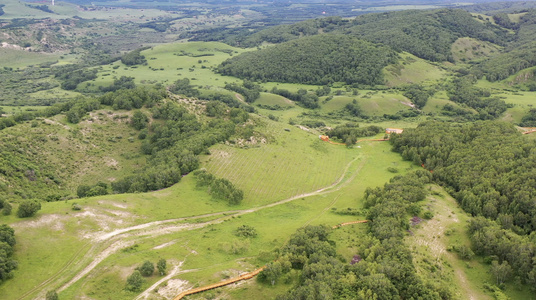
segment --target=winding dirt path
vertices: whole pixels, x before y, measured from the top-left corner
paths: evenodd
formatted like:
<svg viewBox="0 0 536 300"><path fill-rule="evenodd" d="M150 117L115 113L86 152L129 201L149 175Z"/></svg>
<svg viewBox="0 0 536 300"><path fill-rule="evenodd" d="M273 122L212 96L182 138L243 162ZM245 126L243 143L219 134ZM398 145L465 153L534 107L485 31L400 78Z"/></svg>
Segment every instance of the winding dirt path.
<svg viewBox="0 0 536 300"><path fill-rule="evenodd" d="M348 163L341 175L335 182L327 186L312 192L301 194L269 204L248 209L240 210L233 210L152 222L141 224L119 229L101 235L95 238L92 246L88 249L89 243L80 249L60 270L38 285L21 295L18 299L23 299L39 291L38 298L42 298L47 290L51 290L59 286L58 292L64 291L95 269L104 260L115 253L134 244L136 239L149 238L186 230L193 230L202 228L211 225L221 223L232 217L246 214L287 203L298 199L330 193L339 190L354 179L360 171L366 162L366 157L358 156ZM185 221L218 216L222 217L202 223L187 223L171 224ZM350 168L358 159L363 159L354 172L350 172L352 176L348 177ZM73 275L71 270L74 268L81 269Z"/></svg>

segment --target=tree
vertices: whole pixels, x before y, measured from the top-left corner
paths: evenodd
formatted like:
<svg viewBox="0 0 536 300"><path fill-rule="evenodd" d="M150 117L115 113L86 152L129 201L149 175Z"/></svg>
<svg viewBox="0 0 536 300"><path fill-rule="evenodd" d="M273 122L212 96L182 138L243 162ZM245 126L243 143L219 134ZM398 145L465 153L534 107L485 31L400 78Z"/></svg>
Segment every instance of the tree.
<svg viewBox="0 0 536 300"><path fill-rule="evenodd" d="M12 205L10 203L6 202L4 202L4 206L2 210L2 214L8 216L6 215L10 215L12 211Z"/></svg>
<svg viewBox="0 0 536 300"><path fill-rule="evenodd" d="M41 204L36 200L24 200L19 206L18 210L17 211L17 216L20 218L30 217L34 215L37 211L41 209Z"/></svg>
<svg viewBox="0 0 536 300"><path fill-rule="evenodd" d="M48 291L46 294L46 300L57 300L59 299L58 295L56 291L52 290L53 291Z"/></svg>
<svg viewBox="0 0 536 300"><path fill-rule="evenodd" d="M167 264L165 259L160 259L157 263L157 268L160 275L163 276L166 274Z"/></svg>
<svg viewBox="0 0 536 300"><path fill-rule="evenodd" d="M503 261L502 264L499 264L498 261L493 261L491 267L491 272L496 279L498 285L503 283L509 279L512 272L512 268L508 263L507 261Z"/></svg>
<svg viewBox="0 0 536 300"><path fill-rule="evenodd" d="M141 271L135 270L131 275L127 277L127 283L125 288L126 290L136 292L134 291L139 291L144 281L140 272Z"/></svg>
<svg viewBox="0 0 536 300"><path fill-rule="evenodd" d="M145 277L148 277L152 275L154 272L154 264L149 261L145 261L141 266L136 269Z"/></svg>
<svg viewBox="0 0 536 300"><path fill-rule="evenodd" d="M136 129L139 130L146 128L148 123L149 119L144 113L138 110L136 110L131 118L131 126Z"/></svg>
<svg viewBox="0 0 536 300"><path fill-rule="evenodd" d="M267 264L265 268L262 272L263 276L266 280L270 281L271 285L273 286L281 274L282 272L282 268L280 263L276 261L277 262L271 262Z"/></svg>

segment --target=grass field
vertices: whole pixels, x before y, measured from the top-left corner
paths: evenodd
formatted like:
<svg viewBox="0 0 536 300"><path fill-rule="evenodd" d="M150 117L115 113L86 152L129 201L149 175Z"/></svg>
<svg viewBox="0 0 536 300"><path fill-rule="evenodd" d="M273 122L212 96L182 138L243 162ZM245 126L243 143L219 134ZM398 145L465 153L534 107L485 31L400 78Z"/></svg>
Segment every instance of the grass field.
<svg viewBox="0 0 536 300"><path fill-rule="evenodd" d="M128 67L119 61L110 65L104 66L97 79L92 82L97 86L104 86L112 84L113 80L122 76L130 76L135 77L136 84L147 84L162 83L168 86L178 79L189 78L192 85L198 85L203 88L223 87L226 82L238 82L236 78L218 75L211 70L232 55L236 55L247 50L232 47L222 43L212 42L189 42L187 43L174 43L156 46L141 53L147 58L147 66L136 66ZM230 51L230 54L225 52Z"/></svg>
<svg viewBox="0 0 536 300"><path fill-rule="evenodd" d="M407 98L399 94L384 92L360 90L360 95L356 96L336 96L331 100L322 105L321 111L328 113L342 110L349 103L351 103L355 98L366 116L376 116L386 114L395 114L401 110L405 110L409 108L408 104L411 103Z"/></svg>
<svg viewBox="0 0 536 300"><path fill-rule="evenodd" d="M34 65L43 63L48 62L53 62L59 59L60 55L56 54L47 54L31 52L0 47L0 65L4 67L21 68L25 67L29 65Z"/></svg>
<svg viewBox="0 0 536 300"><path fill-rule="evenodd" d="M401 61L396 65L389 66L384 69L384 76L388 86L396 86L415 83L423 83L425 84L434 82L446 76L447 72L436 66L426 61L408 53L401 53Z"/></svg>
<svg viewBox="0 0 536 300"><path fill-rule="evenodd" d="M255 101L255 104L274 106L277 105L283 108L289 108L297 106L294 102L281 96L274 94L262 92L260 98Z"/></svg>
<svg viewBox="0 0 536 300"><path fill-rule="evenodd" d="M207 170L219 177L223 177L231 181L244 191L246 199L246 203L254 205L266 204L292 196L315 190L333 183L341 176L341 172L351 160L359 156L359 152L345 147L333 147L320 141L317 135L307 133L301 129L265 119L266 124L264 130L268 143L253 148L243 149L233 146L219 145L211 150L211 155L204 159ZM283 130L289 128L289 132Z"/></svg>
<svg viewBox="0 0 536 300"><path fill-rule="evenodd" d="M232 181L245 191L246 199L240 206L230 207L222 202L212 200L206 192L195 188L195 179L191 176L184 177L180 183L168 189L151 193L114 195L43 204L43 208L34 218L22 221L12 216L2 219L14 227L17 232L18 245L16 257L20 264L15 276L26 280L11 280L0 286L0 292L8 299L33 297L40 292L70 284L59 295L63 298L78 298L84 295L98 299L114 294L114 299L133 299L137 294L122 290L127 276L132 272L135 266L148 259L155 262L160 258L167 259L171 269L180 262L184 262L172 281L160 287L162 292L179 293L171 288L182 280L187 280L186 286L207 284L257 267L273 259L270 250L282 246L295 229L308 224L324 224L333 225L357 219L351 216L341 216L333 213L334 209L360 208L360 199L366 187L381 185L396 174L387 171L387 167L396 167L401 174L412 168L409 162L403 162L398 154L391 152L389 144L384 142L365 142L352 149L320 142L317 136L294 127L288 132L283 130L287 125L267 120L260 130L270 143L245 150L220 144L213 147L203 166L215 173ZM284 292L292 284L281 284L274 288L252 281L238 288L221 292L239 297L245 293L264 297ZM233 236L233 230L243 224L254 226L259 233L258 237L248 242ZM333 188L273 206L260 207L289 197L314 191L333 184ZM100 262L86 273L81 273L90 262L88 258L96 259ZM145 280L144 289L162 278L155 275ZM171 220L139 229L134 226L162 220ZM78 212L70 210L74 201L84 208ZM120 228L133 228L113 236L109 235ZM341 254L348 256L352 251L340 246ZM83 279L68 283L77 274ZM202 216L192 219L176 219L193 216ZM51 246L41 250L43 243ZM228 211L224 214L203 215ZM79 126L82 132L84 122Z"/></svg>

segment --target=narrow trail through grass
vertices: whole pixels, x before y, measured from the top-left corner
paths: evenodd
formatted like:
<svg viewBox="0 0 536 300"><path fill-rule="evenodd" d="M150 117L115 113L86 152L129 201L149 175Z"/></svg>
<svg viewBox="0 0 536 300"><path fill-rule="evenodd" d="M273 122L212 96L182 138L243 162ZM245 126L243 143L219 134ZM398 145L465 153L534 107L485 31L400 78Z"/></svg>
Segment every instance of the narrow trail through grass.
<svg viewBox="0 0 536 300"><path fill-rule="evenodd" d="M193 230L220 223L228 219L284 204L295 200L334 192L339 190L354 179L365 164L367 160L359 155L347 164L341 175L336 181L329 185L311 192L300 194L272 203L248 209L238 210L232 210L208 214L150 222L115 230L94 238L94 245L88 248L89 242L77 252L60 270L38 285L21 295L20 300L37 293L41 296L48 290L52 290L59 286L58 293L65 290L94 270L100 263L113 254L134 244L141 239L154 237L186 230ZM200 223L182 223L180 222L212 217L218 218ZM354 171L350 170L354 163L361 159ZM73 275L73 269L78 270ZM81 257L85 259L76 260Z"/></svg>

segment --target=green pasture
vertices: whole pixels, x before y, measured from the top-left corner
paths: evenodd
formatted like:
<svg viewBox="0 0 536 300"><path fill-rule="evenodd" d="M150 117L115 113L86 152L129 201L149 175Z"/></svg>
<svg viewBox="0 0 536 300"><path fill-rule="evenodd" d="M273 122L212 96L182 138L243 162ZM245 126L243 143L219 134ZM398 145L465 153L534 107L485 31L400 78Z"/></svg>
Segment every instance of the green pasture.
<svg viewBox="0 0 536 300"><path fill-rule="evenodd" d="M0 47L0 66L6 67L17 68L23 68L30 65L34 65L49 62L58 61L60 54L46 54L42 53L30 52L23 50L18 50Z"/></svg>
<svg viewBox="0 0 536 300"><path fill-rule="evenodd" d="M179 79L188 78L191 84L203 88L207 89L222 87L228 82L238 82L238 78L218 75L211 70L224 61L232 56L222 51L231 51L231 55L237 55L248 50L232 47L222 43L214 42L188 42L182 43L178 42L156 46L141 52L147 60L147 65L127 66L118 61L110 65L104 66L99 73L99 78L91 82L96 86L104 86L111 85L114 79L123 76L128 76L135 77L136 84L150 84L161 83L166 85L170 85L175 81Z"/></svg>
<svg viewBox="0 0 536 300"><path fill-rule="evenodd" d="M262 209L256 212L230 218L222 223L208 226L197 230L185 231L163 236L136 239L137 247L131 251L119 251L102 262L87 280L79 282L64 292L61 296L76 297L86 293L95 297L99 295L106 296L110 288L124 285L126 271L131 272L133 267L145 260L155 261L162 257L169 260L184 261L182 269L189 271L176 277L188 281L190 286L201 286L220 281L228 277L234 277L243 272L258 268L274 258L271 251L282 246L297 228L311 224L324 224L330 226L351 220L362 219L363 216L342 216L333 213L333 208L360 208L360 200L365 187L381 185L395 174L388 172L385 168L395 165L403 173L412 167L409 162L402 162L397 154L390 151L387 143L379 143L367 142L360 149L364 149L364 158L348 169L347 180L342 183L340 189L319 196L299 198L289 203ZM255 294L260 295L264 298L283 292L292 286L281 282L275 287L252 280L236 289L231 288L229 292L237 297L253 289ZM249 240L234 236L233 231L239 226L245 224L255 227L258 233L257 237ZM349 243L338 246L345 259L351 259L352 250ZM229 247L234 244L245 245L243 250L238 253L229 252ZM136 295L123 291L117 294L117 299L127 299ZM146 281L145 288L158 280L159 276L153 276ZM185 180L177 185L183 189L193 182ZM175 242L169 246L156 250L151 249L169 242ZM350 226L362 231L366 228L365 224ZM183 199L190 205L197 200L193 197ZM215 293L226 293L228 288L216 290ZM342 231L333 232L339 236ZM136 202L131 198L128 203ZM378 152L382 154L375 157Z"/></svg>
<svg viewBox="0 0 536 300"><path fill-rule="evenodd" d="M48 203L43 203L43 209L34 217L28 220L21 220L11 216L3 219L15 228L18 240L17 259L20 265L14 276L31 279L22 281L10 280L0 287L0 292L8 299L14 299L51 277L52 283L42 288L56 288L79 271L87 261L86 257L94 257L109 244L97 244L96 248L91 248L95 234L153 221L174 219L259 206L329 186L342 177L341 182L321 195L300 198L288 203L233 217L233 213L183 221L176 221L171 224L206 222L224 217L227 221L197 229L159 235L133 235L121 240L131 245L114 252L85 277L60 294L61 298L75 298L85 295L98 299L106 298L113 294L115 299L132 299L137 294L121 290L134 267L146 260L156 261L161 258L167 259L169 264L185 261L182 270L192 270L177 277L189 281L189 285L200 285L219 281L236 273L254 269L273 259L272 250L281 246L297 228L310 224L322 224L333 225L363 217L337 215L334 211L349 208L361 208L360 201L365 187L381 185L397 174L386 170L393 166L401 174L414 167L408 162L403 162L398 154L391 152L387 142L362 142L352 149L321 142L316 135L291 126L290 132L284 131L284 124L266 120L260 130L269 143L244 149L219 144L211 148L211 155L204 158L203 166L219 176L227 178L244 190L246 198L240 206L229 207L222 201L214 201L204 190L195 188L195 179L190 175L171 188L149 193L113 195ZM277 295L292 286L282 283L274 287L254 281L229 292L237 297L247 292L242 289L253 289L257 295ZM233 230L243 224L255 227L260 235L248 242L233 235ZM147 279L144 288L159 280L160 276L155 275ZM71 211L71 205L75 202L82 206L82 211ZM345 257L353 253L343 246L339 249ZM235 254L232 249L237 245L244 248ZM77 128L83 133L85 120ZM26 230L30 226L38 226L39 230ZM170 242L170 246L153 249ZM52 245L46 249L41 249L43 244ZM88 183L91 177L84 177Z"/></svg>
<svg viewBox="0 0 536 300"><path fill-rule="evenodd" d="M330 100L322 104L321 111L328 113L342 110L346 105L350 103L355 99L361 107L365 115L370 116L381 116L384 114L395 114L401 110L405 110L409 108L408 104L411 103L407 98L399 94L387 92L370 91L366 90L359 90L360 94L356 96L335 96Z"/></svg>
<svg viewBox="0 0 536 300"><path fill-rule="evenodd" d="M451 51L454 61L458 63L466 63L470 61L478 61L500 53L500 48L492 43L480 41L469 37L465 37L463 38L459 38L451 47Z"/></svg>
<svg viewBox="0 0 536 300"><path fill-rule="evenodd" d="M294 102L281 96L274 94L262 92L260 98L255 101L255 104L274 106L277 105L283 108L289 108L297 106Z"/></svg>
<svg viewBox="0 0 536 300"><path fill-rule="evenodd" d="M391 65L384 68L384 75L387 86L396 86L417 83L429 83L434 82L446 76L447 72L433 64L408 53L400 53L401 59L397 65Z"/></svg>
<svg viewBox="0 0 536 300"><path fill-rule="evenodd" d="M211 149L211 155L204 158L205 166L209 172L229 180L245 192L245 203L255 206L277 201L296 195L316 190L329 185L336 181L341 175L341 170L353 159L359 155L358 151L344 147L333 147L320 141L317 134L310 133L296 127L265 119L266 124L263 131L267 144L261 144L245 149L232 145L219 145ZM291 130L285 132L285 128Z"/></svg>

